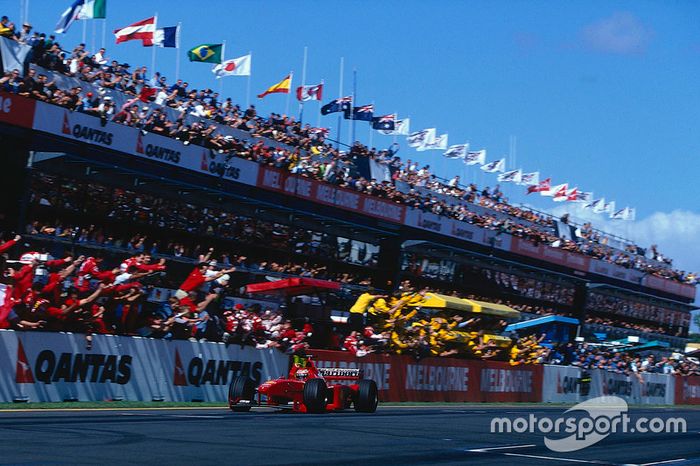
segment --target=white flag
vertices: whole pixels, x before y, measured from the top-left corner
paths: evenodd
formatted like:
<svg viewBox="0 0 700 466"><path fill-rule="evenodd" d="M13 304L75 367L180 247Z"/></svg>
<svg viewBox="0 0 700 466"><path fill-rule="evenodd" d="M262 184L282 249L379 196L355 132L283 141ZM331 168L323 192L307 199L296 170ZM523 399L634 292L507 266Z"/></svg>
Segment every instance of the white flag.
<svg viewBox="0 0 700 466"><path fill-rule="evenodd" d="M632 221L636 221L636 208L631 208L627 207L627 215L625 219L626 220Z"/></svg>
<svg viewBox="0 0 700 466"><path fill-rule="evenodd" d="M467 142L466 144L452 145L447 150L443 155L447 158L455 159L459 158L461 159L465 159L469 148L469 144Z"/></svg>
<svg viewBox="0 0 700 466"><path fill-rule="evenodd" d="M500 172L504 172L505 168L505 158L480 166L481 170L490 173Z"/></svg>
<svg viewBox="0 0 700 466"><path fill-rule="evenodd" d="M609 213L611 216L615 211L615 201L610 201L604 205L603 212L604 213Z"/></svg>
<svg viewBox="0 0 700 466"><path fill-rule="evenodd" d="M625 207L625 208L617 210L612 211L610 215L610 219L617 220L625 220L627 215L627 207Z"/></svg>
<svg viewBox="0 0 700 466"><path fill-rule="evenodd" d="M464 162L467 165L474 165L478 164L482 165L485 163L486 155L486 150L481 150L479 151L471 151L467 152Z"/></svg>
<svg viewBox="0 0 700 466"><path fill-rule="evenodd" d="M395 119L394 124L394 130L378 130L379 133L385 135L409 135L410 127L410 118L405 118L401 119Z"/></svg>
<svg viewBox="0 0 700 466"><path fill-rule="evenodd" d="M501 174L499 174L497 178L499 182L512 182L517 183L521 182L522 172L521 168L516 170L512 170Z"/></svg>
<svg viewBox="0 0 700 466"><path fill-rule="evenodd" d="M595 213L602 213L604 210L605 206L605 202L604 198L599 198L601 199L594 200L584 205L584 208L590 208Z"/></svg>
<svg viewBox="0 0 700 466"><path fill-rule="evenodd" d="M527 186L533 185L537 185L539 182L539 172L533 172L529 173L525 173L521 174L521 179L519 183L517 184Z"/></svg>
<svg viewBox="0 0 700 466"><path fill-rule="evenodd" d="M435 138L431 141L426 142L422 145L416 148L417 151L436 150L447 150L448 134L443 134Z"/></svg>
<svg viewBox="0 0 700 466"><path fill-rule="evenodd" d="M409 134L407 138L407 143L409 147L419 147L432 142L435 140L436 132L436 128L429 128Z"/></svg>
<svg viewBox="0 0 700 466"><path fill-rule="evenodd" d="M251 72L251 54L225 61L212 67L212 72L215 74L217 79L227 76L250 76Z"/></svg>
<svg viewBox="0 0 700 466"><path fill-rule="evenodd" d="M567 189L568 191L568 184L567 183L549 187L549 190L544 191L540 191L541 196L547 196L551 197L556 195L557 193L566 192Z"/></svg>
<svg viewBox="0 0 700 466"><path fill-rule="evenodd" d="M565 201L570 200L571 197L575 197L576 192L577 188L574 188L570 190L566 189L569 187L565 185L553 194L553 202L561 202Z"/></svg>
<svg viewBox="0 0 700 466"><path fill-rule="evenodd" d="M4 72L10 72L15 69L19 71L20 76L23 76L24 70L24 63L26 60L28 54L32 48L31 46L4 37L0 37L0 52L2 57L3 69Z"/></svg>
<svg viewBox="0 0 700 466"><path fill-rule="evenodd" d="M593 197L593 192L579 192L576 201L579 202L584 202L588 203L592 201Z"/></svg>

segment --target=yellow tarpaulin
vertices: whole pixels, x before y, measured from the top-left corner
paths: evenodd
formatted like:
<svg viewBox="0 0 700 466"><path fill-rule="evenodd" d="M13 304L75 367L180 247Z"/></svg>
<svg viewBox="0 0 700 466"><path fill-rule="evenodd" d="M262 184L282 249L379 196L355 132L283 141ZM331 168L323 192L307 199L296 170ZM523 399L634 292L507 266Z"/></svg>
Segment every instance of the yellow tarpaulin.
<svg viewBox="0 0 700 466"><path fill-rule="evenodd" d="M481 314L495 316L508 319L516 319L520 317L520 313L516 310L504 305L465 299L434 293L427 293L422 301L411 305L418 307L437 309L446 309L467 312L479 313Z"/></svg>

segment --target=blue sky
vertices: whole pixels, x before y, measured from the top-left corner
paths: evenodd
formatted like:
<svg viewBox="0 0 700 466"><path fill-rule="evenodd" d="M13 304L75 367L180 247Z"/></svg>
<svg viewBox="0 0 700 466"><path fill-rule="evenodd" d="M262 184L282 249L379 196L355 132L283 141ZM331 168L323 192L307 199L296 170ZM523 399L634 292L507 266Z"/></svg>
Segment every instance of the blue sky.
<svg viewBox="0 0 700 466"><path fill-rule="evenodd" d="M581 2L476 0L472 1L220 1L195 2L107 0L107 55L134 65L151 65L151 51L135 42L115 45L111 30L158 13L160 27L182 23L181 76L195 87L220 88L210 72L211 65L186 62L185 50L200 43L226 41L227 59L253 51L252 96L295 70L295 85L300 83L304 45L310 50L306 83L326 82L326 100L338 96L339 57L345 57L345 94L350 94L353 68L357 70L358 105L374 102L379 114L395 112L411 118L413 130L432 127L449 134L450 145L469 141L473 149L486 148L489 160L509 155L511 135L517 139L517 148L507 167L537 170L557 183L565 183L636 208L638 222L613 223L601 216L592 216L594 223L634 238L646 246L655 241L683 267L700 271L700 205L694 187L700 174L700 85L700 3L692 1L595 1ZM417 158L445 177L460 173L464 179L493 187L496 177L443 157L439 151L415 153L400 140L402 158ZM69 1L29 0L29 20L40 31L51 31ZM548 199L524 196L522 187L507 187L506 192L514 202L526 202L538 208L565 210ZM243 104L246 99L246 78L232 77L223 79L224 92ZM176 49L158 49L157 68L170 79L174 78ZM263 100L252 99L262 113L285 111L286 96L272 95ZM70 47L82 39L82 24L78 21L60 41ZM20 1L0 1L3 11L16 20L20 17ZM357 123L357 137L367 143L369 132L365 123ZM381 148L392 142L390 137L374 134L373 145ZM310 103L304 114L315 125L318 105ZM336 130L337 117L322 117L321 124ZM572 207L574 216L586 220L591 214ZM95 43L101 45L102 25L97 21ZM87 44L92 46L92 24L87 25ZM346 124L343 139L349 141Z"/></svg>

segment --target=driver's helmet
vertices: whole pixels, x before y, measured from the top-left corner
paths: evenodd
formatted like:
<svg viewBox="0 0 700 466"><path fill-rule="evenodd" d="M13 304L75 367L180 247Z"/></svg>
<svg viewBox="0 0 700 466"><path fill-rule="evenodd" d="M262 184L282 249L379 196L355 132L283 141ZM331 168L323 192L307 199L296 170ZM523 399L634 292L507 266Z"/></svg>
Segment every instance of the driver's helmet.
<svg viewBox="0 0 700 466"><path fill-rule="evenodd" d="M296 380L305 380L307 379L309 374L309 370L307 369L301 368L296 371L295 376Z"/></svg>

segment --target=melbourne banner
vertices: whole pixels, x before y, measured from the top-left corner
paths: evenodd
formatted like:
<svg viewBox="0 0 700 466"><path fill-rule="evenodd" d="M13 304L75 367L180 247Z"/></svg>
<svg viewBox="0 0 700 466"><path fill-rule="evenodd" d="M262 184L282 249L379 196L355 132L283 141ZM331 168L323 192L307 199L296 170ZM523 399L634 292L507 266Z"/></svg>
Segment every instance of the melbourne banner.
<svg viewBox="0 0 700 466"><path fill-rule="evenodd" d="M61 333L0 331L0 402L25 401L61 401L68 400L91 401L110 400L157 401L223 401L227 399L228 385L235 376L247 376L257 383L286 374L290 357L276 350L257 350L253 348L212 343L162 340L148 338L95 335L92 350L85 350L85 336Z"/></svg>
<svg viewBox="0 0 700 466"><path fill-rule="evenodd" d="M505 363L443 358L429 358L418 361L410 357L397 355L369 355L362 358L355 357L345 352L313 350L317 365L323 367L358 368L363 370L366 378L372 379L377 383L381 401L436 401L459 402L513 402L522 401L535 402L541 400L542 388L542 366L511 366Z"/></svg>
<svg viewBox="0 0 700 466"><path fill-rule="evenodd" d="M4 92L0 92L0 123L5 123L26 128L32 128L35 110L35 100Z"/></svg>

